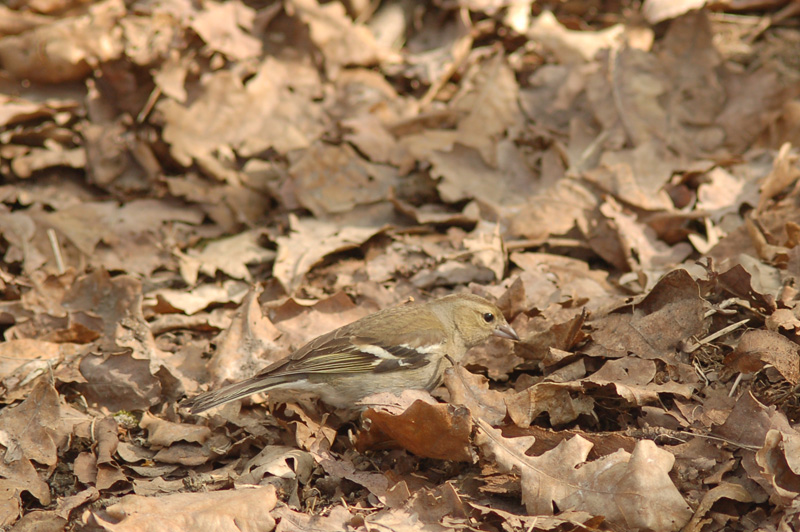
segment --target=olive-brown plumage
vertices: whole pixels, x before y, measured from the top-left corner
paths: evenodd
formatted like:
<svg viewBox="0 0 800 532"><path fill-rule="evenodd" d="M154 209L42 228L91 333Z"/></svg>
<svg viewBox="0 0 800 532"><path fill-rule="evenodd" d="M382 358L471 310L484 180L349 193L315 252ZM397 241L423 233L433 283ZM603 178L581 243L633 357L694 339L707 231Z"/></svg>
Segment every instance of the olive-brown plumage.
<svg viewBox="0 0 800 532"><path fill-rule="evenodd" d="M450 363L459 363L469 349L494 336L515 340L520 340L497 307L486 299L470 294L455 294L420 304L411 303L382 310L316 338L287 357L272 364L249 379L198 395L184 403L194 414L260 392L268 392L272 398L289 399L301 396L314 396L335 407L348 408L365 396L379 392L398 393L406 389L432 389L439 385L444 370Z"/></svg>

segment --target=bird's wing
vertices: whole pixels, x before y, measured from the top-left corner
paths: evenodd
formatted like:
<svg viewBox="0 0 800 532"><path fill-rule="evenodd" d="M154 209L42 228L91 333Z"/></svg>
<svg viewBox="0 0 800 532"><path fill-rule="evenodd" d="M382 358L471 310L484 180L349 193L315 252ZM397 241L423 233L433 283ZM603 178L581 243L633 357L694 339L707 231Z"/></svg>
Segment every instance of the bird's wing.
<svg viewBox="0 0 800 532"><path fill-rule="evenodd" d="M391 343L369 336L340 329L321 336L307 344L287 358L276 362L259 373L259 376L284 376L313 373L325 373L329 374L344 373L390 372L400 369L412 369L422 367L429 363L430 355L446 349L446 334L435 329L416 330L406 335L394 335Z"/></svg>

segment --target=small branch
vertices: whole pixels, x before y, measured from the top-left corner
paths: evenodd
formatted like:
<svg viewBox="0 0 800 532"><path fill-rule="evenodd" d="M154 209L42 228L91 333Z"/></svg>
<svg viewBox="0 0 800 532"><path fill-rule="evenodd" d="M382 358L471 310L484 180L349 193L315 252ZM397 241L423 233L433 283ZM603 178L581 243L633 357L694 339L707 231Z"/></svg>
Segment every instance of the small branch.
<svg viewBox="0 0 800 532"><path fill-rule="evenodd" d="M728 395L728 397L733 397L734 394L736 389L741 381L743 377L743 373L739 372L741 373L738 373L736 378Z"/></svg>
<svg viewBox="0 0 800 532"><path fill-rule="evenodd" d="M749 321L749 317L726 327L710 335L693 345L686 348L683 352L689 353L693 352L702 346L711 342L716 339L729 333L745 324Z"/></svg>
<svg viewBox="0 0 800 532"><path fill-rule="evenodd" d="M722 302L718 305L708 311L704 314L704 318L709 317L717 313L726 314L733 314L737 311L733 310L726 310L738 301L738 298L729 298Z"/></svg>
<svg viewBox="0 0 800 532"><path fill-rule="evenodd" d="M55 258L56 266L59 275L64 274L66 270L65 268L62 254L58 240L57 235L54 229L48 227L47 231L47 235Z"/></svg>

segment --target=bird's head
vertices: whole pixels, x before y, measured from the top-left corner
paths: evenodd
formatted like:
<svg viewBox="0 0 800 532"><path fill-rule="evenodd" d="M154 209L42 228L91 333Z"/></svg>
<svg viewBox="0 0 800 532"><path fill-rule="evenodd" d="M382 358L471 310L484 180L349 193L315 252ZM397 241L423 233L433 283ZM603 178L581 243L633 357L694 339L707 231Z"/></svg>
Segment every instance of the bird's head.
<svg viewBox="0 0 800 532"><path fill-rule="evenodd" d="M458 294L450 296L434 301L438 308L433 311L444 311L440 315L445 314L451 316L454 328L461 337L467 347L472 347L485 341L492 336L519 341L519 337L496 305L481 297L469 294Z"/></svg>

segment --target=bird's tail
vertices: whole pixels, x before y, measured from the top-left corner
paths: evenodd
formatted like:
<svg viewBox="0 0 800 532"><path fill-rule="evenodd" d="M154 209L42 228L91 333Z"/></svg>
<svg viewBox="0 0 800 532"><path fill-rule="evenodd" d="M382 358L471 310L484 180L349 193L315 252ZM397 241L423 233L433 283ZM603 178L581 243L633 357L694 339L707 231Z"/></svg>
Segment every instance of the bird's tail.
<svg viewBox="0 0 800 532"><path fill-rule="evenodd" d="M200 413L220 405L243 398L256 393L267 391L275 386L285 382L285 379L267 377L257 375L249 379L228 385L222 388L203 393L182 402L181 406L189 409L192 414Z"/></svg>

